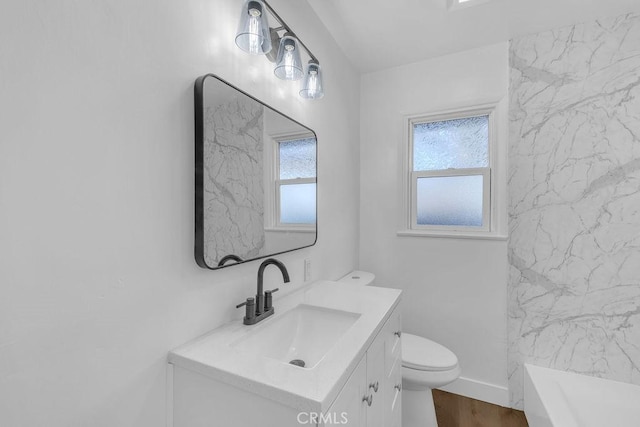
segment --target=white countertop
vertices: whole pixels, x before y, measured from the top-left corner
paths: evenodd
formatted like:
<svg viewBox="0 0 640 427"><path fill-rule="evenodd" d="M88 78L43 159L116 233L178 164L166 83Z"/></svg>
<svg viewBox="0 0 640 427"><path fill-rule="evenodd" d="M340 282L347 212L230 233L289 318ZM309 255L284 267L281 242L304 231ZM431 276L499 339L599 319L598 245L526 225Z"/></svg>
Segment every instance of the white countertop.
<svg viewBox="0 0 640 427"><path fill-rule="evenodd" d="M241 320L235 320L170 352L168 362L247 391L263 396L298 410L322 412L327 410L387 319L400 300L401 290L368 286L360 286L328 281L318 281L279 299L274 295L275 314L252 327L243 325ZM310 369L304 369L257 354L250 354L229 345L274 320L299 304L306 304L362 314L328 352L318 365Z"/></svg>

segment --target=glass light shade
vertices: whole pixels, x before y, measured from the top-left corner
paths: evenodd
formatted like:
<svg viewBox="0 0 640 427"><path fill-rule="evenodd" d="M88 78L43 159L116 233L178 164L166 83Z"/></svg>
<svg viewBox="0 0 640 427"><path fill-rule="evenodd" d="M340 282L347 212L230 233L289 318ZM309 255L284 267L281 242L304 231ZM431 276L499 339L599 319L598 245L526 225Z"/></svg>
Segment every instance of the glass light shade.
<svg viewBox="0 0 640 427"><path fill-rule="evenodd" d="M310 60L307 68L307 72L301 89L299 93L301 97L308 99L318 99L323 97L324 95L322 80L322 75L320 67L318 63L312 60Z"/></svg>
<svg viewBox="0 0 640 427"><path fill-rule="evenodd" d="M275 68L274 72L277 77L284 80L300 80L303 76L303 69L297 40L287 32L281 39Z"/></svg>
<svg viewBox="0 0 640 427"><path fill-rule="evenodd" d="M269 27L264 5L260 0L247 0L242 7L241 16L235 41L237 46L246 52L256 55L265 54L271 51L272 47Z"/></svg>

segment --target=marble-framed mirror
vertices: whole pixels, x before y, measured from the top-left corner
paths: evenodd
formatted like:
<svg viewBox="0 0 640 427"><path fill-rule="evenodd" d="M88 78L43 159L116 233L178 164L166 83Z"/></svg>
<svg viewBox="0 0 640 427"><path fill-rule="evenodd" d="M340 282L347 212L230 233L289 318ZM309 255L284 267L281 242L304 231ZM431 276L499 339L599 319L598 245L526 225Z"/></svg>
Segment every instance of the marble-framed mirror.
<svg viewBox="0 0 640 427"><path fill-rule="evenodd" d="M208 74L197 79L195 85L195 260L201 268L216 269L271 256L314 245L317 238L317 139L315 132L213 74Z"/></svg>

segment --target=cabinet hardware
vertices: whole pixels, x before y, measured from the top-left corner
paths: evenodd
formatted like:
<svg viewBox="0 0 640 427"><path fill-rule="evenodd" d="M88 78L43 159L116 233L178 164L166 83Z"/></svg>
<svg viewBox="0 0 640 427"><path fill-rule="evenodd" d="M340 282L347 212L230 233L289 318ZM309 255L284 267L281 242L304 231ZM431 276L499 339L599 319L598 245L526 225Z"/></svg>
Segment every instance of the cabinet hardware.
<svg viewBox="0 0 640 427"><path fill-rule="evenodd" d="M402 333L400 332L402 331L397 331L393 333L395 334L393 335L395 335L399 338L400 338Z"/></svg>
<svg viewBox="0 0 640 427"><path fill-rule="evenodd" d="M370 407L372 404L373 396L371 395L367 396L364 396L362 400L363 402L367 402L368 406Z"/></svg>
<svg viewBox="0 0 640 427"><path fill-rule="evenodd" d="M369 386L370 389L373 388L374 392L378 393L377 392L379 388L379 382L377 381L374 383L370 383Z"/></svg>

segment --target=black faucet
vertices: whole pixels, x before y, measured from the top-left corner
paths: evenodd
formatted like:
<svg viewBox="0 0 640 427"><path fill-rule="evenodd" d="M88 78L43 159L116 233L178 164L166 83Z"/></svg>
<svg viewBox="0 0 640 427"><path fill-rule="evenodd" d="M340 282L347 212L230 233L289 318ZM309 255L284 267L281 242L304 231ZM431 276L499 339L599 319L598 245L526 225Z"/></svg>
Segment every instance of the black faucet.
<svg viewBox="0 0 640 427"><path fill-rule="evenodd" d="M246 305L246 313L243 322L246 326L255 324L274 313L274 309L272 303L272 293L278 291L278 288L269 291L263 292L263 277L265 268L270 265L274 265L280 269L285 283L290 282L288 271L283 263L273 258L269 258L261 263L258 270L257 281L257 293L255 299L250 297L244 302L236 306L236 309Z"/></svg>
<svg viewBox="0 0 640 427"><path fill-rule="evenodd" d="M224 265L227 262L232 260L237 262L241 262L243 261L239 256L232 254L231 254L224 256L218 263L218 267L220 267Z"/></svg>

